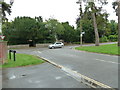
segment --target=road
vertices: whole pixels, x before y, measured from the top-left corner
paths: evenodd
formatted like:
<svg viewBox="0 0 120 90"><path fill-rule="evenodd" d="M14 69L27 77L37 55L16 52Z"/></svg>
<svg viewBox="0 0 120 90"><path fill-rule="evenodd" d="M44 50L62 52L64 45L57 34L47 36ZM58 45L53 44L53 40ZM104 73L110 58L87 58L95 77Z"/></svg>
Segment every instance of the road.
<svg viewBox="0 0 120 90"><path fill-rule="evenodd" d="M102 83L111 87L116 88L118 87L118 66L120 63L118 63L118 56L113 56L101 54L85 52L83 51L78 51L73 49L72 50L73 46L67 46L67 47L55 49L49 49L45 48L41 50L42 49L36 49L31 51L29 50L19 50L18 52L22 53L33 54L38 56L43 57L58 64L59 65L61 65L68 68L81 74L93 79Z"/></svg>

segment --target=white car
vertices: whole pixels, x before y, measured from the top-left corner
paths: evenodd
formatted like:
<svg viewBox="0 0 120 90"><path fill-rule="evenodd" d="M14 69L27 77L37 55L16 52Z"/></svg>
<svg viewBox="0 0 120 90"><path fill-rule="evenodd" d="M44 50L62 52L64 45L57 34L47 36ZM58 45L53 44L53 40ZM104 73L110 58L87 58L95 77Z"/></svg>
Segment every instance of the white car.
<svg viewBox="0 0 120 90"><path fill-rule="evenodd" d="M55 43L48 46L49 49L57 48L61 48L65 45L61 42L55 42Z"/></svg>

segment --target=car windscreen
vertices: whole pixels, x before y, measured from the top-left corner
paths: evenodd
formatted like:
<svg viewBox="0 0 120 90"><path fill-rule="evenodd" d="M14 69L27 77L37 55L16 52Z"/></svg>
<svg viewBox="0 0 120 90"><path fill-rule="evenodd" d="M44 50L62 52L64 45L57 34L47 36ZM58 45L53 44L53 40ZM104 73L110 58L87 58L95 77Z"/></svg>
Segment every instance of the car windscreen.
<svg viewBox="0 0 120 90"><path fill-rule="evenodd" d="M62 44L60 43L55 43L58 44Z"/></svg>

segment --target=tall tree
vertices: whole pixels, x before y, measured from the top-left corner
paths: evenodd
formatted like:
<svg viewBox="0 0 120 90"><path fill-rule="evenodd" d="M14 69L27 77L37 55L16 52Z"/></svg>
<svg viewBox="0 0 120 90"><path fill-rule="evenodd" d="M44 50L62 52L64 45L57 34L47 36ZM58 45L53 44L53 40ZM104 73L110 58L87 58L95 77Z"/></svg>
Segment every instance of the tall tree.
<svg viewBox="0 0 120 90"><path fill-rule="evenodd" d="M79 7L80 13L80 14L77 20L77 23L76 21L78 28L79 26L80 32L80 44L82 47L82 21L83 17L82 4L82 0L81 2L80 0L75 3L80 4L80 9Z"/></svg>
<svg viewBox="0 0 120 90"><path fill-rule="evenodd" d="M120 48L120 0L118 3L118 45Z"/></svg>
<svg viewBox="0 0 120 90"><path fill-rule="evenodd" d="M115 8L116 14L118 17L118 46L120 46L120 0L115 1L117 2L113 2L113 5L112 3L114 10Z"/></svg>
<svg viewBox="0 0 120 90"><path fill-rule="evenodd" d="M11 12L11 5L6 3L7 2L0 2L0 3L2 6L2 15L3 21L7 19L6 16L6 11L10 16Z"/></svg>
<svg viewBox="0 0 120 90"><path fill-rule="evenodd" d="M13 1L11 0L10 3L11 4L8 4L4 2L2 1L4 0L1 0L0 3L0 32L2 32L2 22L7 21L5 20L9 21L8 20L6 17L6 11L10 16L11 11L11 7L13 3Z"/></svg>
<svg viewBox="0 0 120 90"><path fill-rule="evenodd" d="M108 4L107 3L107 2L103 0L104 1L100 0L97 0L97 2L99 2L100 5L101 3L100 7L99 7L95 5L96 2L87 2L87 6L89 9L90 11L91 9L91 14L92 16L94 29L95 35L95 45L98 46L99 46L99 35L98 31L97 18L98 13L99 15L98 11L99 13L102 9L102 5Z"/></svg>

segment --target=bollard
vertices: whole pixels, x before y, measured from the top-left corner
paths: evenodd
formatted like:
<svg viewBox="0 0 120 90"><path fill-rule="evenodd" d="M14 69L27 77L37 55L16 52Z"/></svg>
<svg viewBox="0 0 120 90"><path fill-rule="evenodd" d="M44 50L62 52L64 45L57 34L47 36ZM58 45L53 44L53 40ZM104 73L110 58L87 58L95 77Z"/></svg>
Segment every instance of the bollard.
<svg viewBox="0 0 120 90"><path fill-rule="evenodd" d="M14 59L12 60L16 61L16 56L15 55L16 51L14 50L9 50L9 59L11 59L11 51L13 53L13 57Z"/></svg>
<svg viewBox="0 0 120 90"><path fill-rule="evenodd" d="M9 59L11 59L11 50L9 50Z"/></svg>
<svg viewBox="0 0 120 90"><path fill-rule="evenodd" d="M16 58L15 55L16 51L13 51L14 62L15 60L16 62Z"/></svg>

